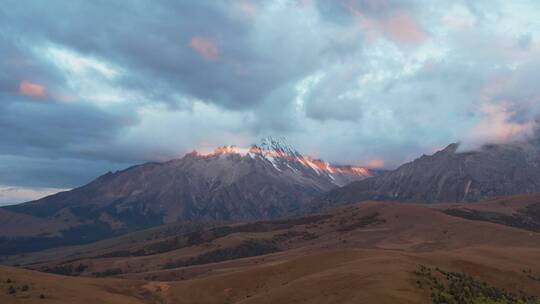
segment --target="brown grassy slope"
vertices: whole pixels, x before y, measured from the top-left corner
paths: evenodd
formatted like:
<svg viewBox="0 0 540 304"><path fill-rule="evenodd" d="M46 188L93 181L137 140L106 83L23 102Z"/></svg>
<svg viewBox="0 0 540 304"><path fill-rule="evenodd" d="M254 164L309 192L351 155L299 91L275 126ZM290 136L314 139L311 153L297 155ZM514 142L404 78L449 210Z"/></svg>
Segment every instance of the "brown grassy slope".
<svg viewBox="0 0 540 304"><path fill-rule="evenodd" d="M15 213L4 209L0 209L0 237L23 237L44 234L53 233L68 227L69 225L60 221L45 219L19 213Z"/></svg>
<svg viewBox="0 0 540 304"><path fill-rule="evenodd" d="M327 216L318 219L289 226L264 224L270 229L259 232L261 224L250 224L252 230L246 229L191 246L184 247L146 256L99 257L100 250L93 250L94 257L86 255L82 259L72 254L74 250L56 249L45 255L41 253L31 254L13 262L33 262L27 266L37 269L51 268L60 265L72 265L76 267L81 264L88 267L79 275L90 275L112 269L120 269L124 277L131 277L155 279L191 278L194 272L185 273L186 267L181 268L182 274L170 275L171 271L161 270L166 263L187 260L212 251L235 248L247 240L270 240L281 251L280 256L291 250L291 254L345 248L382 249L397 250L411 252L428 252L442 250L452 250L474 246L481 246L497 248L540 248L540 233L489 222L470 220L445 214L438 209L423 205L376 202L365 202L328 211ZM116 244L110 242L105 252L111 252L116 247L125 248L124 244ZM220 266L197 267L203 271L195 271L194 274L205 273ZM131 246L136 250L138 245L135 241ZM91 248L90 244L83 248ZM147 244L142 239L141 244Z"/></svg>
<svg viewBox="0 0 540 304"><path fill-rule="evenodd" d="M540 295L540 283L530 280L520 271L524 267L532 267L539 270L540 265L536 259L540 251L536 250L507 251L485 247L447 252L408 253L391 250L364 250L352 249L332 250L241 269L218 275L209 276L191 280L171 283L170 298L173 303L401 303L429 303L429 295L416 287L413 272L419 264L467 273L494 286L516 292L522 290L531 295Z"/></svg>
<svg viewBox="0 0 540 304"><path fill-rule="evenodd" d="M382 254L375 251L359 251L350 249L324 252L284 261L271 263L226 274L174 283L171 289L171 298L174 303L428 303L424 294L415 288L411 272L415 269L415 263L397 253Z"/></svg>
<svg viewBox="0 0 540 304"><path fill-rule="evenodd" d="M113 279L75 278L42 273L20 269L7 267L0 267L0 303L74 303L85 304L106 303L117 304L162 303L159 294L154 293L147 282L127 280ZM10 286L15 287L16 293L10 295L8 292ZM28 291L23 291L22 289L24 285L28 286ZM42 294L44 298L39 298ZM6 282L10 279L10 283Z"/></svg>
<svg viewBox="0 0 540 304"><path fill-rule="evenodd" d="M90 270L122 267L124 280L60 277L5 268L0 268L0 278L7 271L17 272L11 275L25 275L35 277L36 291L58 295L57 303L69 303L80 289L82 297L89 301L98 299L106 303L154 303L159 294L165 303L408 303L429 303L429 294L415 286L414 270L421 264L452 271L465 272L494 286L514 292L521 290L530 295L540 296L540 282L528 278L523 269L529 269L540 276L540 233L492 222L472 220L442 213L449 207L377 202L365 202L328 211L327 216L311 221L298 221L293 225L265 223L263 227L274 227L260 232L261 224L251 225L252 230L246 229L196 245L144 257L87 258L68 262L76 265L81 262L90 265ZM218 248L228 248L248 239L273 239L281 252L262 256L163 270L159 266L170 259L185 258ZM474 208L497 213L513 214L537 201L539 194L464 205L451 205L452 208ZM0 295L0 303L12 300L5 293ZM27 303L40 300L32 296ZM139 279L149 279L145 284Z"/></svg>
<svg viewBox="0 0 540 304"><path fill-rule="evenodd" d="M18 284L29 284L31 297L23 300L21 292L15 297L0 293L0 303L75 303L113 303L159 303L156 295L160 295L164 303L333 303L429 303L429 295L416 287L413 272L419 264L468 273L495 286L514 291L523 290L530 295L540 295L540 283L527 278L520 270L527 268L540 270L540 250L528 248L517 249L513 248L472 247L463 249L417 253L392 250L343 249L322 251L304 255L283 255L277 260L269 259L257 265L229 264L228 268L192 280L160 282L143 282L136 280L102 279L63 277L3 267L0 271L2 280L9 277ZM47 295L46 301L37 298L40 293Z"/></svg>

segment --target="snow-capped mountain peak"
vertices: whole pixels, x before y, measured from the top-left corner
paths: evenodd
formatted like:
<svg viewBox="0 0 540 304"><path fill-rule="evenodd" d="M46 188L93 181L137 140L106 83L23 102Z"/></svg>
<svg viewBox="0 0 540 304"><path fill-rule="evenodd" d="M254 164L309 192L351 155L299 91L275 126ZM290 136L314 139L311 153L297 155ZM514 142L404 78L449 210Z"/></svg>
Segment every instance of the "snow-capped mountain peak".
<svg viewBox="0 0 540 304"><path fill-rule="evenodd" d="M372 176L371 172L367 168L348 166L335 166L325 161L302 155L292 145L288 144L285 138L273 137L265 137L257 144L253 145L249 148L242 148L231 145L222 146L215 149L212 153L206 154L194 154L200 157L207 159L220 159L235 155L239 156L238 160L249 158L266 162L272 168L280 173L285 173L317 179L322 179L336 185L341 186L353 181L363 179Z"/></svg>
<svg viewBox="0 0 540 304"><path fill-rule="evenodd" d="M269 154L286 155L290 157L299 157L302 155L291 146L291 145L287 143L286 139L282 137L274 137L268 136L270 137L263 138L258 145L253 145L252 148L259 148L263 154Z"/></svg>

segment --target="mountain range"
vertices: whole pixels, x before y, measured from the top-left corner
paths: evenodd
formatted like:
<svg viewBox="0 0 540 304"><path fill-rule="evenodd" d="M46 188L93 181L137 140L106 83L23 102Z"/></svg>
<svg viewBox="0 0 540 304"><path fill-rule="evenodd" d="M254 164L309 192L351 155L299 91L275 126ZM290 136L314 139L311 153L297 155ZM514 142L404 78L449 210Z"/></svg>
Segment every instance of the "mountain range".
<svg viewBox="0 0 540 304"><path fill-rule="evenodd" d="M110 236L166 223L188 221L243 221L272 218L283 216L302 208L317 197L340 186L372 176L372 172L365 168L349 166L337 166L302 155L282 139L266 138L258 144L246 149L229 146L220 147L210 154L202 154L195 151L181 158L161 163L145 163L114 173L110 172L81 187L34 201L0 209L3 231L12 231L2 236L10 238L4 241L3 250L7 252L14 250L39 249L65 244L73 244L94 241ZM37 222L28 231L24 222ZM22 226L17 231L13 232L13 225Z"/></svg>
<svg viewBox="0 0 540 304"><path fill-rule="evenodd" d="M193 151L182 158L160 163L147 163L116 172L110 172L81 187L27 203L0 208L0 255L39 250L64 245L87 243L141 229L177 222L200 222L209 223L242 222L310 213L343 204L371 200L425 203L456 203L477 201L492 197L536 192L540 192L540 145L534 140L505 144L492 144L473 151L459 151L459 144L452 144L430 156L424 155L391 171L380 171L359 167L333 165L327 162L302 155L282 139L268 138L248 148L224 146L206 154Z"/></svg>
<svg viewBox="0 0 540 304"><path fill-rule="evenodd" d="M395 170L389 171L362 181L358 181L329 192L319 201L331 206L339 203L356 202L364 200L392 200L406 202L431 203L444 203L473 202L493 197L540 192L540 147L535 139L507 144L489 144L472 151L459 151L459 144L452 144L430 156L424 155L417 159L401 166Z"/></svg>

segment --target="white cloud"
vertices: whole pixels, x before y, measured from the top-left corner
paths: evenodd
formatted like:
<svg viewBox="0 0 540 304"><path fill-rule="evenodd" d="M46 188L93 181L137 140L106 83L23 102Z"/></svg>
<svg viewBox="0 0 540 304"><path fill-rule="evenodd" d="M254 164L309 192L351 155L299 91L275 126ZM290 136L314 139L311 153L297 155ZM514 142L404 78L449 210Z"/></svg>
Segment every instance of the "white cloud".
<svg viewBox="0 0 540 304"><path fill-rule="evenodd" d="M69 73L76 75L82 75L90 73L97 72L109 79L112 79L119 76L120 72L118 68L113 66L109 63L90 57L81 55L76 52L60 47L51 45L39 50L39 52L44 52L46 56L62 69Z"/></svg>
<svg viewBox="0 0 540 304"><path fill-rule="evenodd" d="M56 45L48 45L37 48L35 52L58 67L65 77L67 87L58 88L55 97L60 100L68 102L82 100L94 103L99 106L106 106L131 101L137 100L137 94L114 85L114 81L120 77L124 73L121 68L103 60L83 55L72 50Z"/></svg>
<svg viewBox="0 0 540 304"><path fill-rule="evenodd" d="M2 206L20 203L38 199L63 191L66 191L70 189L51 188L47 188L25 187L12 186L0 185L0 206Z"/></svg>

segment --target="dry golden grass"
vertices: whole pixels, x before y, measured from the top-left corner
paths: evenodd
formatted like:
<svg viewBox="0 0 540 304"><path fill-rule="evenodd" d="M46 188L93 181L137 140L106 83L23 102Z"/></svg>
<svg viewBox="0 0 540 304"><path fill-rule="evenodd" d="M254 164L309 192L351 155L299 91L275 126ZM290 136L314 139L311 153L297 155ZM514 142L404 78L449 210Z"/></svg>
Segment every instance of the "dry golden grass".
<svg viewBox="0 0 540 304"><path fill-rule="evenodd" d="M447 215L440 211L444 206L433 207L411 204L365 202L361 204L347 206L328 212L332 215L317 222L277 231L256 233L251 232L229 235L204 244L146 257L88 259L83 261L96 269L118 266L132 265L129 272L122 275L125 279L104 279L60 276L0 266L0 303L176 303L181 304L250 303L430 303L429 294L416 286L414 272L420 264L457 272L464 272L490 284L516 293L521 290L530 295L540 296L540 282L530 279L522 270L529 269L540 276L540 233L483 221L470 220ZM167 270L159 268L165 260L198 254L209 248L224 248L251 238L268 238L290 231L308 232L317 238L284 240L279 243L281 251L274 254ZM512 198L504 198L465 206L472 209L510 214L532 202L538 202L538 194ZM18 286L29 285L29 291L8 295L6 281L8 277ZM379 221L366 225L356 225L360 220L377 213ZM40 299L39 294L44 294L46 299Z"/></svg>
<svg viewBox="0 0 540 304"><path fill-rule="evenodd" d="M152 303L161 303L159 294L148 290L143 287L147 282L129 280L115 279L76 278L36 272L20 269L5 267L0 267L0 303L75 303L84 304L107 303L129 304ZM17 289L15 294L8 294L9 285ZM28 291L21 291L24 285L28 285ZM44 298L39 297L44 294ZM8 279L12 282L7 283Z"/></svg>

